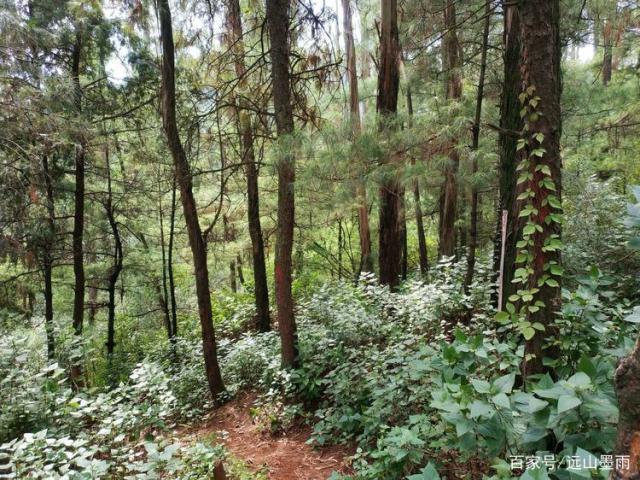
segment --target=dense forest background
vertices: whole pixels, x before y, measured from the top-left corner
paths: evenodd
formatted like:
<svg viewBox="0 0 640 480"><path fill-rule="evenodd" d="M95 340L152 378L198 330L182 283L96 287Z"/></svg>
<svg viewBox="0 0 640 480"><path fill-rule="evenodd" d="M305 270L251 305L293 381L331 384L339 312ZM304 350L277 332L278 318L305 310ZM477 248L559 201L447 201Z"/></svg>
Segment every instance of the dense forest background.
<svg viewBox="0 0 640 480"><path fill-rule="evenodd" d="M640 6L634 0L265 0L125 0L0 0L0 443L0 478L375 479L637 478L640 471L640 253L640 40Z"/></svg>

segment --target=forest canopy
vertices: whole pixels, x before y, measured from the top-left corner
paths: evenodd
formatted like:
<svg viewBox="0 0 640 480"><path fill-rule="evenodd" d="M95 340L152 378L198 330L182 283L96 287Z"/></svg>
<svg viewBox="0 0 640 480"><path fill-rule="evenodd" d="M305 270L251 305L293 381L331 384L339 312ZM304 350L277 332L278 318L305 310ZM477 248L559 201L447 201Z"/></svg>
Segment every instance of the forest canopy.
<svg viewBox="0 0 640 480"><path fill-rule="evenodd" d="M640 4L634 0L55 0L0 0L0 478L62 479L454 480L640 478Z"/></svg>

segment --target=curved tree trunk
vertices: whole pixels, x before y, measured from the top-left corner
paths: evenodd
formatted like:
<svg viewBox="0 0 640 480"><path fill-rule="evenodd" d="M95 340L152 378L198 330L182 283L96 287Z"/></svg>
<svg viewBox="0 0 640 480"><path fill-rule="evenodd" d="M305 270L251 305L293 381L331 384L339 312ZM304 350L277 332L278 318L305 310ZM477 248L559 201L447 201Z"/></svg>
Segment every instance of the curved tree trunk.
<svg viewBox="0 0 640 480"><path fill-rule="evenodd" d="M180 188L184 216L194 263L197 299L202 335L205 368L210 391L214 397L225 390L218 363L214 328L212 316L206 248L199 222L197 209L193 193L191 173L179 135L176 119L175 92L175 71L174 48L171 18L168 0L158 0L162 47L162 103L163 125L169 148L172 154L177 182Z"/></svg>

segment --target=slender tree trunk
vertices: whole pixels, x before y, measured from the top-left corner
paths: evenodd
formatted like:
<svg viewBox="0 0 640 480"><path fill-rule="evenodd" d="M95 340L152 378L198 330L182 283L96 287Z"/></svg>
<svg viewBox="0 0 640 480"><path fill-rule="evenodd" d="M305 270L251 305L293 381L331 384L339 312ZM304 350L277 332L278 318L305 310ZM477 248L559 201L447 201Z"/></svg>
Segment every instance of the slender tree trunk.
<svg viewBox="0 0 640 480"><path fill-rule="evenodd" d="M177 307L175 291L175 285L173 267L173 251L175 232L176 199L176 180L174 172L172 184L172 193L171 208L170 223L167 259L167 265L169 286L169 290L171 305L172 338L175 340L177 333Z"/></svg>
<svg viewBox="0 0 640 480"><path fill-rule="evenodd" d="M378 82L377 110L380 117L380 132L388 134L396 115L399 84L399 66L400 56L396 0L381 0L381 29L380 60ZM401 272L402 240L401 223L401 188L396 172L384 179L379 190L379 256L380 282L384 285L388 285L393 289L398 285ZM397 164L396 154L385 160L389 164Z"/></svg>
<svg viewBox="0 0 640 480"><path fill-rule="evenodd" d="M456 141L452 141L448 148L449 161L444 170L444 181L440 197L439 249L439 256L454 257L456 244L455 224L458 207L458 182L459 154L456 148ZM446 77L446 98L455 101L460 99L462 94L462 84L460 76L460 49L456 27L456 12L454 0L446 0L444 11L444 23L446 32L443 38L443 52Z"/></svg>
<svg viewBox="0 0 640 480"><path fill-rule="evenodd" d="M604 86L607 86L610 82L612 77L613 59L613 29L611 20L608 19L604 21L603 30L603 52L602 75L602 81Z"/></svg>
<svg viewBox="0 0 640 480"><path fill-rule="evenodd" d="M428 254L421 202L420 186L419 179L415 178L413 182L414 210L418 238L419 260L420 272L423 279L427 278L429 270L428 258ZM412 127L413 105L411 85L407 83L406 92L406 99L409 118L409 126ZM411 163L415 165L415 159L412 158Z"/></svg>
<svg viewBox="0 0 640 480"><path fill-rule="evenodd" d="M162 203L162 189L159 181L158 190L158 212L160 232L160 240L162 264L162 298L161 305L165 318L165 325L167 330L167 334L169 339L173 338L174 334L172 328L172 323L169 310L168 291L168 281L165 240L164 229L164 213Z"/></svg>
<svg viewBox="0 0 640 480"><path fill-rule="evenodd" d="M105 209L108 221L111 228L114 243L113 264L109 274L107 287L108 293L108 312L107 335L107 352L110 357L113 354L115 345L115 292L118 279L123 266L123 252L120 234L114 211L111 174L110 168L109 151L108 146L105 146L105 158L107 178L107 198L105 204Z"/></svg>
<svg viewBox="0 0 640 480"><path fill-rule="evenodd" d="M504 266L502 286L504 299L508 298L514 292L516 287L512 282L515 270L516 244L520 235L521 225L519 218L519 204L516 200L516 191L517 181L516 170L518 162L516 149L523 123L520 113L522 107L518 98L520 93L522 84L520 68L521 44L521 35L520 16L517 4L504 1L504 31L503 36L504 58L504 81L502 91L500 110L499 157L499 200L496 218L496 226L494 239L493 272L499 272L502 247L501 234L502 227L501 223L502 211L508 210L507 233L504 248ZM497 305L499 311L505 305Z"/></svg>
<svg viewBox="0 0 640 480"><path fill-rule="evenodd" d="M290 0L267 0L266 7L267 25L271 44L270 53L272 68L272 84L277 132L284 149L277 160L278 188L277 235L275 261L275 278L276 300L278 311L278 321L281 339L283 367L295 367L299 365L297 336L292 293L292 255L294 232L295 201L294 197L295 165L290 143L294 130L293 109L291 101L290 67L289 60L290 47L289 42L290 38L289 25L291 4Z"/></svg>
<svg viewBox="0 0 640 480"><path fill-rule="evenodd" d="M479 147L480 127L486 68L488 43L491 15L491 1L487 0L485 6L485 21L483 34L479 81L477 93L474 123L472 131L472 172L475 176L478 170L478 165L477 152ZM476 250L478 246L478 189L474 182L472 186L471 197L470 226L469 231L470 235L469 244L469 250L467 260L467 269L465 279L464 289L467 294L469 293L469 288L473 280L476 258Z"/></svg>
<svg viewBox="0 0 640 480"><path fill-rule="evenodd" d="M210 392L214 397L225 390L218 363L214 328L212 316L207 259L207 253L198 218L198 214L193 192L191 172L179 135L176 118L174 43L173 39L171 17L168 0L158 0L162 46L162 103L163 125L168 144L173 157L177 182L180 188L182 205L195 269L196 292L201 326L205 367Z"/></svg>
<svg viewBox="0 0 640 480"><path fill-rule="evenodd" d="M240 284L240 285L244 285L245 282L243 270L243 265L241 255L238 253L236 256L236 260L237 272L238 280Z"/></svg>
<svg viewBox="0 0 640 480"><path fill-rule="evenodd" d="M401 243L402 247L401 266L401 277L403 281L407 279L408 271L408 241L407 234L406 211L406 206L405 189L403 186L401 190L400 201L400 221Z"/></svg>
<svg viewBox="0 0 640 480"><path fill-rule="evenodd" d="M47 207L47 229L46 238L43 247L43 257L42 261L43 265L44 287L45 313L45 328L47 343L47 358L52 361L55 355L54 320L52 277L53 267L53 247L55 240L55 208L53 192L53 184L48 156L45 154L42 159Z"/></svg>
<svg viewBox="0 0 640 480"><path fill-rule="evenodd" d="M351 118L352 133L353 139L357 138L361 133L361 121L359 103L359 92L357 74L357 61L353 32L351 0L342 0L344 40L346 49L346 64L349 87L349 103ZM357 208L359 225L360 251L360 271L373 272L373 259L371 249L371 239L366 188L364 181L359 181L356 187L356 196L358 204Z"/></svg>
<svg viewBox="0 0 640 480"><path fill-rule="evenodd" d="M84 220L85 165L85 143L82 139L76 147L75 164L74 224L73 229L73 267L75 280L74 285L73 326L76 334L81 334L83 326L85 281L83 250ZM75 43L73 48L71 74L74 87L74 100L77 116L81 115L81 101L82 93L79 79L82 44L82 36L78 26L76 28Z"/></svg>
<svg viewBox="0 0 640 480"><path fill-rule="evenodd" d="M549 265L554 262L560 263L560 251L547 248L548 242L556 236L560 236L560 224L551 220L552 206L548 201L552 194L561 199L561 158L560 153L561 119L560 101L561 93L561 76L560 63L561 53L559 27L559 0L547 0L536 2L523 2L520 6L520 16L522 32L522 57L521 66L523 91L534 89L529 97L538 97L535 117L529 116L528 127L525 137L526 143L525 153L529 156L529 173L532 178L524 185L534 192L533 207L538 211L532 215L532 222L542 230L533 234L533 270L528 277L528 289L539 288L538 292L534 294L534 299L545 304L537 311L528 313L527 318L532 324L538 322L544 326L544 330L537 332L525 345L525 358L522 368L524 377L544 371L543 356L554 357L555 353L546 348L548 338L556 334L553 324L561 303L559 282L552 283L544 280L549 276ZM555 188L550 189L542 183L547 168ZM532 153L534 149L544 148L543 156L539 156ZM543 139L535 138L542 133Z"/></svg>
<svg viewBox="0 0 640 480"><path fill-rule="evenodd" d="M338 279L342 279L343 252L343 234L342 219L338 217L338 266L337 273Z"/></svg>
<svg viewBox="0 0 640 480"><path fill-rule="evenodd" d="M247 209L249 233L251 239L256 310L257 312L256 324L258 331L263 332L271 331L270 323L269 300L264 249L264 242L260 218L259 195L259 174L255 157L253 129L249 112L245 107L246 101L241 97L237 104L237 114L241 140L242 156L247 184ZM229 0L229 18L232 41L234 46L236 76L243 78L246 74L243 35L239 0Z"/></svg>

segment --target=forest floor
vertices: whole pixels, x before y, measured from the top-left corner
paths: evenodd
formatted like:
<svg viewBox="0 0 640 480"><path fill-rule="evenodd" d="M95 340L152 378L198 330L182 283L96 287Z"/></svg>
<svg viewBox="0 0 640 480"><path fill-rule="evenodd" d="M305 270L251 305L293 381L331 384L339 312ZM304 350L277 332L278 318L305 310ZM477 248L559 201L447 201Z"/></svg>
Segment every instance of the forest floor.
<svg viewBox="0 0 640 480"><path fill-rule="evenodd" d="M313 431L309 426L301 425L294 427L283 434L275 435L262 431L254 421L250 413L256 398L256 394L244 393L204 417L201 424L188 427L185 434L194 440L202 442L213 439L218 442L222 442L234 457L242 461L254 472L263 474L270 480L326 480L333 472L350 473L347 458L354 453L353 449L343 446L329 446L318 448L306 443Z"/></svg>

